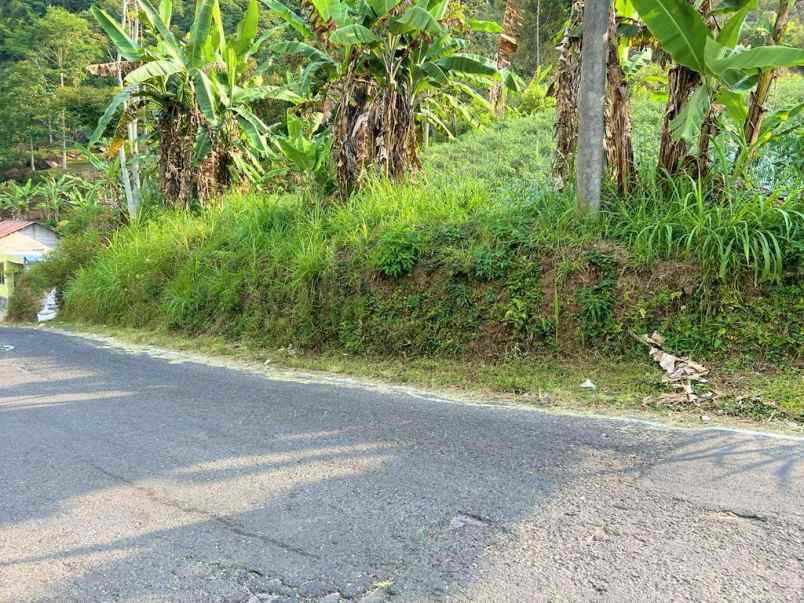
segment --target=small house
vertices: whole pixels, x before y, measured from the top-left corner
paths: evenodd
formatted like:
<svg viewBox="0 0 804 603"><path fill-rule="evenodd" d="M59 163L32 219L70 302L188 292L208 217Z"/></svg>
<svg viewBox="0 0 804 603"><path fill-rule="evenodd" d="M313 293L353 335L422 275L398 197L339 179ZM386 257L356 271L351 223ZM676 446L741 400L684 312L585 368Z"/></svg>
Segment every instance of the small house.
<svg viewBox="0 0 804 603"><path fill-rule="evenodd" d="M19 275L31 265L43 259L58 242L58 235L54 230L37 222L7 220L0 222L0 314L4 311L12 294Z"/></svg>

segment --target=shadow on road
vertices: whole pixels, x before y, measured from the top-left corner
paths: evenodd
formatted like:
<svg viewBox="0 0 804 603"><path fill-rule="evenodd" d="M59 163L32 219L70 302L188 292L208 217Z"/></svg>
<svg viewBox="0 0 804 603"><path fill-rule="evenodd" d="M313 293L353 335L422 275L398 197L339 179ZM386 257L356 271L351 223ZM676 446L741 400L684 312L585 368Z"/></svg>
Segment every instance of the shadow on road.
<svg viewBox="0 0 804 603"><path fill-rule="evenodd" d="M787 490L804 459L801 446L752 447L750 439L734 443L720 432L669 435L614 421L599 421L595 430L555 415L440 403L402 395L323 385L271 381L255 375L191 363L178 364L96 347L62 335L5 329L0 336L13 341L15 352L0 355L0 510L0 583L13 581L20 600L246 601L256 593L292 594L313 599L335 592L355 599L381 581L391 581L401 600L435 600L459 594L476 579L476 569L487 548L510 537L520 522L538 515L556 494L582 478L589 458L628 459L607 469L621 476L655 475L678 466L711 467L706 479L727 480L736 472L773 469L777 488Z"/></svg>

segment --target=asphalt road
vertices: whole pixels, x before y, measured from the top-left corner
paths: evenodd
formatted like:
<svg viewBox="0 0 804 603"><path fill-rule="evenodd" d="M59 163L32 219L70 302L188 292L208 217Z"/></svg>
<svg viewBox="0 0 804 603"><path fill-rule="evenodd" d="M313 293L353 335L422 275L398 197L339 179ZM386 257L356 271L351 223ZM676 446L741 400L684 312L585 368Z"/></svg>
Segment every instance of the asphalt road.
<svg viewBox="0 0 804 603"><path fill-rule="evenodd" d="M422 395L322 382L293 382L205 364L133 353L76 337L36 330L0 328L0 601L153 602L362 601L804 601L804 441L720 430L670 430L640 422L550 414L526 409L452 403Z"/></svg>

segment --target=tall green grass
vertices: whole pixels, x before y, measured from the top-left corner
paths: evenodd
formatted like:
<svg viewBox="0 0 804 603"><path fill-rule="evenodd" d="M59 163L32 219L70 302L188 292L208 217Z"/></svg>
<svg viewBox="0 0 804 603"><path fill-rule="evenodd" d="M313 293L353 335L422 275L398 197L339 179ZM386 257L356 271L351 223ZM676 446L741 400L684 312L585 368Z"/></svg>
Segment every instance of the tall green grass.
<svg viewBox="0 0 804 603"><path fill-rule="evenodd" d="M661 257L677 257L693 260L702 268L705 277L723 282L733 282L750 273L756 282L780 282L787 269L796 267L801 260L802 242L804 238L804 187L799 182L785 192L781 189L770 193L736 188L727 191L707 189L704 183L687 178L670 183L655 182L639 191L627 200L616 200L607 207L605 216L609 224L609 235L627 244L636 257L648 262Z"/></svg>

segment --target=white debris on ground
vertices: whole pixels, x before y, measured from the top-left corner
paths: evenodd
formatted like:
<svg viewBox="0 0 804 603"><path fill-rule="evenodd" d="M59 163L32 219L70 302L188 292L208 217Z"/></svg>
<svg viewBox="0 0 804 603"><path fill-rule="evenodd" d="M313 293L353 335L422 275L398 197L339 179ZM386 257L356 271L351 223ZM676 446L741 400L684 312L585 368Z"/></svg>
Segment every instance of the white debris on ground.
<svg viewBox="0 0 804 603"><path fill-rule="evenodd" d="M707 377L710 372L708 368L686 357L679 357L662 350L666 339L655 331L650 336L646 334L636 338L649 346L649 355L657 362L664 372L663 383L667 384L676 391L661 396L659 401L666 404L694 404L715 399L719 394L715 391L710 391L703 393L695 393L695 384L709 384Z"/></svg>
<svg viewBox="0 0 804 603"><path fill-rule="evenodd" d="M42 310L37 315L38 322L46 322L56 318L58 311L58 305L56 289L53 289L45 295L42 302Z"/></svg>
<svg viewBox="0 0 804 603"><path fill-rule="evenodd" d="M597 387L590 379L586 379L583 383L581 383L579 387L585 389L591 390L595 390L598 388Z"/></svg>

